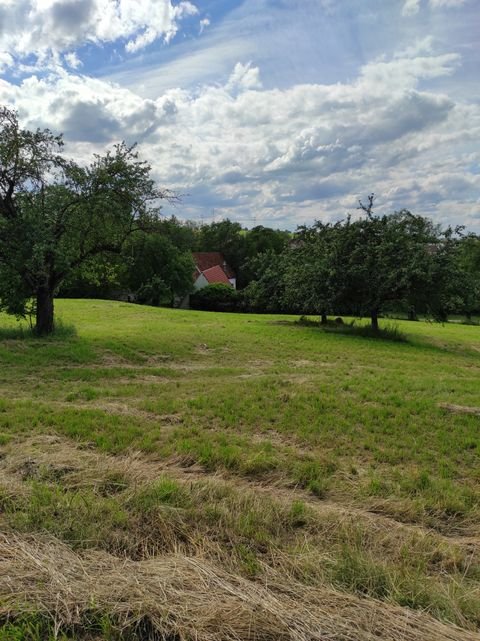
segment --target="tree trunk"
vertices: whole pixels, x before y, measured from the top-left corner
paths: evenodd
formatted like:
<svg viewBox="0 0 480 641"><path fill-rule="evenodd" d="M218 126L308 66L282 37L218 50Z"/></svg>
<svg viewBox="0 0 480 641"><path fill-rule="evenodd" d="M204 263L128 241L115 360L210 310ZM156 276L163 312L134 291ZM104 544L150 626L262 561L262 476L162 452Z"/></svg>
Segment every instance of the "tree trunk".
<svg viewBox="0 0 480 641"><path fill-rule="evenodd" d="M414 307L410 307L408 313L408 320L411 321L417 321L418 319L415 308Z"/></svg>
<svg viewBox="0 0 480 641"><path fill-rule="evenodd" d="M371 311L371 325L372 329L376 332L379 330L378 317L378 309L377 311L376 309Z"/></svg>
<svg viewBox="0 0 480 641"><path fill-rule="evenodd" d="M326 326L328 322L327 314L324 312L322 312L321 315L321 325Z"/></svg>
<svg viewBox="0 0 480 641"><path fill-rule="evenodd" d="M47 287L42 287L37 290L36 305L36 324L35 331L37 335L41 336L51 334L54 329L54 299L53 292Z"/></svg>

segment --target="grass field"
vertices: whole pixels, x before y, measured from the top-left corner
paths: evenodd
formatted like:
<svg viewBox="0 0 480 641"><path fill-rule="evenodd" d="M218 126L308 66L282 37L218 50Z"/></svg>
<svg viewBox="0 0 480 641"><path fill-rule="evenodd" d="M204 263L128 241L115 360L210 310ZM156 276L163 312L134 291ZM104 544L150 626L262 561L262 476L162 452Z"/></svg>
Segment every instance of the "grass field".
<svg viewBox="0 0 480 641"><path fill-rule="evenodd" d="M157 309L113 302L59 300L56 309L66 328L51 339L33 339L11 319L0 316L0 576L8 578L0 583L0 641L53 639L278 640L366 641L375 639L428 641L480 639L480 326L399 322L407 341L395 342L299 325L293 317L223 314Z"/></svg>

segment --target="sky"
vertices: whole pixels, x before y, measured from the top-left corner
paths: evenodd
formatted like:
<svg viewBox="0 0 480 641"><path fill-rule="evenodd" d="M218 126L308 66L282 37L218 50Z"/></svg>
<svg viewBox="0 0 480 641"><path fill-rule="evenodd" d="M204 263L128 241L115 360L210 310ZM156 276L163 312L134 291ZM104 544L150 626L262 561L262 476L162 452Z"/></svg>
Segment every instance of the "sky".
<svg viewBox="0 0 480 641"><path fill-rule="evenodd" d="M356 216L358 201L375 192L378 213L388 213L405 208L445 225L465 225L469 231L480 232L480 0L0 0L0 103L17 109L23 128L47 127L64 135L66 153L83 163L120 141L137 142L140 155L150 163L157 183L182 195L180 204L164 206L164 214L206 222L228 218L248 227L262 225L294 230L297 225L344 218L348 212Z"/></svg>

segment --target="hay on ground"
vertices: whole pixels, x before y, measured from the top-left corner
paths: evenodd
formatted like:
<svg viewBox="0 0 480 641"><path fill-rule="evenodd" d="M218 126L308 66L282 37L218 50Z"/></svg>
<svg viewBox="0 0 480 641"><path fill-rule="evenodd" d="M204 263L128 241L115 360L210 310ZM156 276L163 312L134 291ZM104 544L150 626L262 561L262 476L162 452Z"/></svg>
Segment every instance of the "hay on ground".
<svg viewBox="0 0 480 641"><path fill-rule="evenodd" d="M83 625L92 612L109 615L121 629L147 621L151 629L158 632L160 638L173 638L182 641L329 641L480 641L480 635L438 621L426 614L344 594L328 589L312 589L296 584L286 586L279 576L271 574L267 585L262 585L231 575L203 559L172 555L135 562L96 551L77 554L66 545L51 537L17 535L3 532L0 536L0 618L4 620L35 612L47 614L53 618L57 627Z"/></svg>

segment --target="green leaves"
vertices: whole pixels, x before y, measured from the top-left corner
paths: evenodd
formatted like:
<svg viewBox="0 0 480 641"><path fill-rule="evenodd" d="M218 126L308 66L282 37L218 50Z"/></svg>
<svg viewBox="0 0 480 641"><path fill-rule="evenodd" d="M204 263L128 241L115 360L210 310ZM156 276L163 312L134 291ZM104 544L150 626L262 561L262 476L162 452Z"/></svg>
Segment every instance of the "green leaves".
<svg viewBox="0 0 480 641"><path fill-rule="evenodd" d="M95 155L89 166L83 167L61 155L63 142L61 136L55 136L48 130L29 131L21 129L15 112L4 107L0 109L0 307L21 316L25 315L28 301L41 296L51 300L64 280L85 262L102 253L119 253L128 237L158 218L160 199L174 200L177 196L172 191L159 189L150 176L150 166L139 158L135 147L120 143L103 156ZM37 329L47 333L53 329L53 317L41 319L37 315ZM49 314L53 315L53 303L45 306Z"/></svg>
<svg viewBox="0 0 480 641"><path fill-rule="evenodd" d="M335 224L317 223L311 227L300 228L293 245L286 254L287 265L284 277L285 285L284 300L287 305L300 313L350 313L372 317L372 326L377 327L376 320L381 313L393 309L427 313L439 319L444 318L450 311L461 310L472 291L472 285L459 261L459 238L452 229L443 230L428 219L402 210L391 215L377 216L373 214L373 194L367 206L360 206L366 215L354 221L350 218Z"/></svg>

